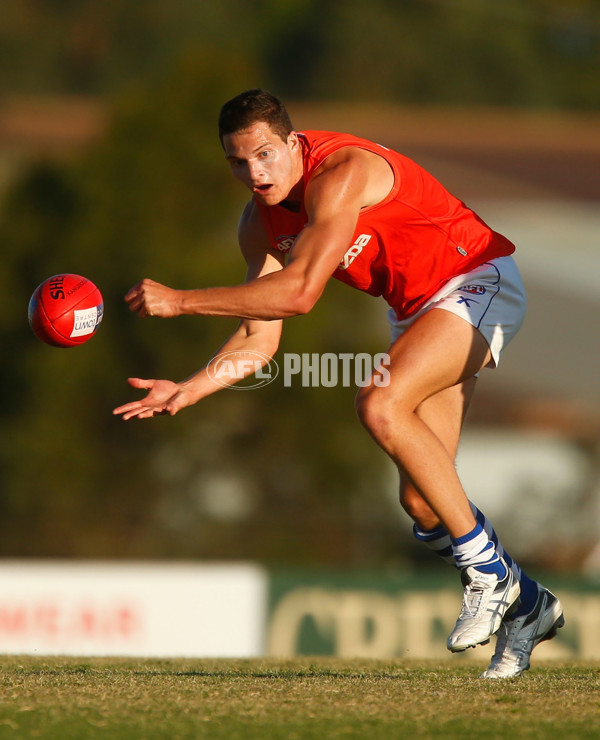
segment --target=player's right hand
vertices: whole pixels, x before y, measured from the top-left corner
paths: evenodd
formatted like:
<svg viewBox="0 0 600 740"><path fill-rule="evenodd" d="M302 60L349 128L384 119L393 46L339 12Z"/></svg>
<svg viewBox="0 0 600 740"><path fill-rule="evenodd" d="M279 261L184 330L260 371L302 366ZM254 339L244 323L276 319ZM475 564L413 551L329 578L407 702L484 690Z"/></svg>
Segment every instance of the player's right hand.
<svg viewBox="0 0 600 740"><path fill-rule="evenodd" d="M150 316L155 317L169 318L181 315L178 300L180 292L147 278L131 288L124 297L131 311L135 311L142 317Z"/></svg>

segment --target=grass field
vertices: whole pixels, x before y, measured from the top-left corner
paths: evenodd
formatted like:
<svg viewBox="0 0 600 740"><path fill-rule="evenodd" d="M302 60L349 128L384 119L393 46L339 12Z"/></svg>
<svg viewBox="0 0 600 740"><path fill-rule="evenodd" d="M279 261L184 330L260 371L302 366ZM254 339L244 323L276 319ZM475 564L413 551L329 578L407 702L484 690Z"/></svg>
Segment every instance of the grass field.
<svg viewBox="0 0 600 740"><path fill-rule="evenodd" d="M484 736L488 738L600 738L600 667L583 664L548 665L534 668L520 679L497 682L477 679L481 666L461 661L460 665L327 659L309 659L290 661L256 660L157 660L6 657L2 659L0 718L0 739L52 738L58 740L97 738L120 740L203 738L214 740L310 740L421 738L466 739Z"/></svg>

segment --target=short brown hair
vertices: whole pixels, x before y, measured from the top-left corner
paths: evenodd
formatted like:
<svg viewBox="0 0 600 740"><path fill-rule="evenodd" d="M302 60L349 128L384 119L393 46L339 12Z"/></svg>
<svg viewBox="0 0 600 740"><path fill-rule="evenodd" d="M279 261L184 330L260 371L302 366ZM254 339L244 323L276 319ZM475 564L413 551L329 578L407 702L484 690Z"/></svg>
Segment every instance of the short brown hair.
<svg viewBox="0 0 600 740"><path fill-rule="evenodd" d="M234 133L245 129L258 122L265 122L285 143L293 128L291 121L287 111L281 100L269 92L261 89L252 89L241 93L224 104L220 112L218 124L219 128L219 136L222 143L225 135Z"/></svg>

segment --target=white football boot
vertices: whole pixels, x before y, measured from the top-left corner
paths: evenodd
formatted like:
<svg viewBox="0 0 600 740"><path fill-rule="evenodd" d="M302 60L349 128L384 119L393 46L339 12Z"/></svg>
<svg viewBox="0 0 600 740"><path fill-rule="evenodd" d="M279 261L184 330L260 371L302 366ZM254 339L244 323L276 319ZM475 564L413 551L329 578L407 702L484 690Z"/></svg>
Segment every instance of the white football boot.
<svg viewBox="0 0 600 740"><path fill-rule="evenodd" d="M481 674L481 678L497 679L517 677L530 668L530 656L534 648L540 643L556 636L557 630L563 626L565 622L562 607L555 595L545 588L538 586L538 597L535 607L527 614L514 618L507 617L502 623L498 632L497 645L489 667Z"/></svg>
<svg viewBox="0 0 600 740"><path fill-rule="evenodd" d="M501 580L494 574L486 574L471 566L466 568L461 575L465 586L462 607L454 629L448 638L447 647L451 652L459 652L478 645L487 643L492 635L500 628L503 618L511 608L517 608L520 591L520 585L512 572L501 559L506 569L506 576Z"/></svg>

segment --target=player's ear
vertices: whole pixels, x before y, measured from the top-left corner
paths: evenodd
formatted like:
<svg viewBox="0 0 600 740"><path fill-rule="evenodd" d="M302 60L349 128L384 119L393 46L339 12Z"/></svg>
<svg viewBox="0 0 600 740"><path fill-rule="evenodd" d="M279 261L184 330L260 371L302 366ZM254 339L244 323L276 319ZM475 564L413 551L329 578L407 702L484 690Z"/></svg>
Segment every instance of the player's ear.
<svg viewBox="0 0 600 740"><path fill-rule="evenodd" d="M299 148L300 144L299 140L298 135L295 131L291 131L288 136L287 141L288 148L292 151Z"/></svg>

